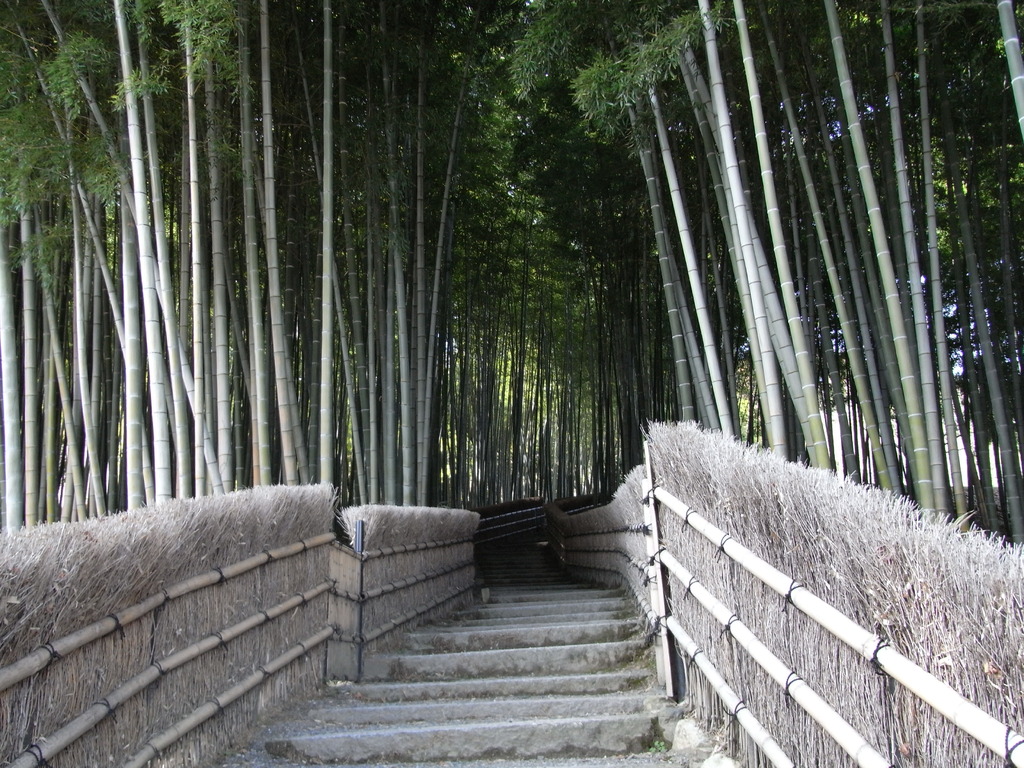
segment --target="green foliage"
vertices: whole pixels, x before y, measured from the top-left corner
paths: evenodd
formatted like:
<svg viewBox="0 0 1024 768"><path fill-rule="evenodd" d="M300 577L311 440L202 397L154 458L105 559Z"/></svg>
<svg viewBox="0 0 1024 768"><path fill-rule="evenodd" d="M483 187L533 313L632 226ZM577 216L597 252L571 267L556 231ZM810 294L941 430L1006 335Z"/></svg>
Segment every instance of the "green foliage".
<svg viewBox="0 0 1024 768"><path fill-rule="evenodd" d="M74 31L67 35L64 44L57 49L54 57L45 62L42 66L48 90L58 106L66 113L67 120L75 120L87 110L86 103L79 82L79 78L93 78L102 73L110 73L116 64L115 53L106 42L86 32Z"/></svg>

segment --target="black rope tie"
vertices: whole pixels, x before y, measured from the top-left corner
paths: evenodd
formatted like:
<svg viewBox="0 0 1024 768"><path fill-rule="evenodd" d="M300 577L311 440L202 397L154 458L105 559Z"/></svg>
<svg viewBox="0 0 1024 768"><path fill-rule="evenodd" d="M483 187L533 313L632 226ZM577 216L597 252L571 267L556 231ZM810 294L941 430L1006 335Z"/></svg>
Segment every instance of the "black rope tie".
<svg viewBox="0 0 1024 768"><path fill-rule="evenodd" d="M731 628L734 623L739 621L739 617L735 614L732 614L726 623L722 632L722 638L727 634L731 634Z"/></svg>
<svg viewBox="0 0 1024 768"><path fill-rule="evenodd" d="M36 762L37 766L40 766L44 768L51 768L51 765L44 755L41 746L36 743L32 743L25 751L32 755Z"/></svg>
<svg viewBox="0 0 1024 768"><path fill-rule="evenodd" d="M224 638L223 633L219 630L212 633L213 636L217 638L218 642L218 647L222 648L226 648L227 642Z"/></svg>
<svg viewBox="0 0 1024 768"><path fill-rule="evenodd" d="M802 679L795 671L791 671L787 677L784 687L784 693L787 699L792 699L792 694L790 688L794 684Z"/></svg>
<svg viewBox="0 0 1024 768"><path fill-rule="evenodd" d="M885 648L891 646L887 639L881 637L873 652L870 660L875 669L876 674L881 675L887 675L887 674L878 658L878 654Z"/></svg>
<svg viewBox="0 0 1024 768"><path fill-rule="evenodd" d="M783 612L785 612L789 606L794 604L792 598L795 591L804 587L805 585L800 581L796 579L792 580L788 590L784 598L785 602L783 608Z"/></svg>
<svg viewBox="0 0 1024 768"><path fill-rule="evenodd" d="M223 583L227 581L227 579L221 567L214 567L212 570L218 574L220 579L215 583L219 584Z"/></svg>
<svg viewBox="0 0 1024 768"><path fill-rule="evenodd" d="M160 660L156 660L152 662L152 666L155 667L159 675L159 677L163 677L167 672L163 666Z"/></svg>
<svg viewBox="0 0 1024 768"><path fill-rule="evenodd" d="M1005 761L1006 768L1013 768L1013 752L1024 744L1024 737L1020 737L1014 744L1010 745L1010 739L1012 731L1009 725L1006 729L1005 742L1006 748L1005 757Z"/></svg>
<svg viewBox="0 0 1024 768"><path fill-rule="evenodd" d="M125 629L120 620L119 616L114 613L109 613L106 618L111 619L114 623L114 630L117 631L121 639L124 639L125 635Z"/></svg>
<svg viewBox="0 0 1024 768"><path fill-rule="evenodd" d="M692 508L688 507L686 512L683 517L684 524L690 525L689 519L691 515L697 512Z"/></svg>
<svg viewBox="0 0 1024 768"><path fill-rule="evenodd" d="M652 566L659 562L658 561L661 554L666 551L666 547L662 546L648 558L648 565Z"/></svg>
<svg viewBox="0 0 1024 768"><path fill-rule="evenodd" d="M58 652L51 642L46 642L41 647L46 650L50 657L49 661L47 662L47 666L55 661L60 660L62 657L59 651Z"/></svg>
<svg viewBox="0 0 1024 768"><path fill-rule="evenodd" d="M740 698L729 714L734 719L738 718L739 713L743 710L747 709L747 706L744 701Z"/></svg>
<svg viewBox="0 0 1024 768"><path fill-rule="evenodd" d="M692 595L692 590L694 585L700 583L696 576L692 575L691 576L687 583L685 592L685 596L689 596Z"/></svg>
<svg viewBox="0 0 1024 768"><path fill-rule="evenodd" d="M655 495L656 491L659 487L658 483L654 483L645 495L642 501L644 506L649 506L654 500Z"/></svg>
<svg viewBox="0 0 1024 768"><path fill-rule="evenodd" d="M725 545L734 538L730 534L726 533L723 536L718 546L718 555L720 556L724 553Z"/></svg>
<svg viewBox="0 0 1024 768"><path fill-rule="evenodd" d="M115 705L111 705L107 698L103 698L94 703L105 708L108 716L114 716L113 718L115 722L117 721L116 712L117 707Z"/></svg>

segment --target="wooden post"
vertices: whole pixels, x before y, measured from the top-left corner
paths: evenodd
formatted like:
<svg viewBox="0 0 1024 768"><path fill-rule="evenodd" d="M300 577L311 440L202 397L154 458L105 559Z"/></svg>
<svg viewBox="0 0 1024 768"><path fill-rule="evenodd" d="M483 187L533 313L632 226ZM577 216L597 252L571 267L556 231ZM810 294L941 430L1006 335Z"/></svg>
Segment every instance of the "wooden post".
<svg viewBox="0 0 1024 768"><path fill-rule="evenodd" d="M357 525L357 534L353 549L337 544L332 545L330 560L330 573L335 586L329 604L329 622L335 629L335 637L328 642L327 673L330 679L358 681L362 676L363 629L362 625L363 559L361 555L362 545L362 520Z"/></svg>
<svg viewBox="0 0 1024 768"><path fill-rule="evenodd" d="M645 537L648 560L647 577L649 581L651 607L655 613L658 621L655 638L655 650L658 680L664 685L667 697L677 700L682 691L677 690L677 675L674 642L667 628L668 611L665 586L667 574L660 561L659 554L661 549L657 502L654 495L655 482L653 469L650 459L648 445L646 440L644 445L646 474L642 486L645 524L647 532Z"/></svg>

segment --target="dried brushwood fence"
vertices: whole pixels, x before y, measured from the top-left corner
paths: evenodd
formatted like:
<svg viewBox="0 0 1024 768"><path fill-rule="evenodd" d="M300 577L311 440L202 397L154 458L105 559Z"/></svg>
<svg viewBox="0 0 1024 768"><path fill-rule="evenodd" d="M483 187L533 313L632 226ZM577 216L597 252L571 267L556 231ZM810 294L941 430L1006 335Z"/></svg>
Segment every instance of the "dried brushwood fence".
<svg viewBox="0 0 1024 768"><path fill-rule="evenodd" d="M324 642L333 633L327 622L327 554L335 496L329 485L294 489L264 488L220 497L180 501L95 522L42 527L2 539L5 579L2 590L5 666L0 667L0 764L28 768L33 766L136 765L182 765L195 763L200 750L216 751L254 720L259 710L293 694L311 690L323 680ZM22 653L25 639L44 633L33 651ZM11 647L22 655L11 659Z"/></svg>
<svg viewBox="0 0 1024 768"><path fill-rule="evenodd" d="M331 573L336 586L330 605L330 621L337 630L328 650L328 673L331 678L357 680L361 677L364 653L392 648L401 636L400 630L410 628L421 621L453 611L471 600L475 577L473 540L479 521L478 513L463 510L417 507L366 506L346 509L342 513L348 541L332 550Z"/></svg>
<svg viewBox="0 0 1024 768"><path fill-rule="evenodd" d="M650 429L648 448L655 477L648 485L642 468L634 469L609 506L576 516L553 513L549 519L560 527L556 542L568 567L585 574L632 588L660 642L659 668L669 691L687 698L706 725L728 731L734 752L751 765L899 766L936 768L969 765L981 768L1024 765L1024 738L1020 733L1024 679L1024 559L1020 550L956 528L922 521L908 502L881 491L844 482L831 473L803 468L690 425L656 425Z"/></svg>
<svg viewBox="0 0 1024 768"><path fill-rule="evenodd" d="M260 711L290 697L311 692L324 681L328 645L343 647L359 633L360 647L382 643L402 625L457 605L473 584L472 537L478 516L471 512L373 507L342 511L343 535L359 526L370 546L351 565L350 549L338 543L330 530L336 495L329 485L295 488L261 488L211 499L180 501L102 521L42 528L1 539L0 636L4 641L0 665L0 765L20 768L96 765L192 766L229 745L253 725ZM339 603L358 604L365 629L331 622ZM356 595L344 590L358 572L364 582Z"/></svg>

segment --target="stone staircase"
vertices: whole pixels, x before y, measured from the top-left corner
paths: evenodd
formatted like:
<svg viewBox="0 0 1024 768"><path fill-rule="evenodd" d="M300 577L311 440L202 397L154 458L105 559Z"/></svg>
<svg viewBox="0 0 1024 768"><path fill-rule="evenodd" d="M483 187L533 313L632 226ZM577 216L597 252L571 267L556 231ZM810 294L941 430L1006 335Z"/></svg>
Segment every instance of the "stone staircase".
<svg viewBox="0 0 1024 768"><path fill-rule="evenodd" d="M493 548L479 553L482 601L442 622L424 626L408 634L402 652L367 657L362 682L331 684L326 695L290 713L294 719L271 724L250 751L229 758L221 767L260 766L279 768L312 764L339 766L371 765L472 766L482 765L589 766L620 765L625 758L632 767L686 763L664 749L678 712L656 689L650 653L640 634L634 606L620 592L575 584L563 576L543 542L510 550Z"/></svg>

